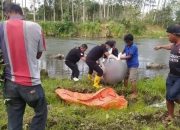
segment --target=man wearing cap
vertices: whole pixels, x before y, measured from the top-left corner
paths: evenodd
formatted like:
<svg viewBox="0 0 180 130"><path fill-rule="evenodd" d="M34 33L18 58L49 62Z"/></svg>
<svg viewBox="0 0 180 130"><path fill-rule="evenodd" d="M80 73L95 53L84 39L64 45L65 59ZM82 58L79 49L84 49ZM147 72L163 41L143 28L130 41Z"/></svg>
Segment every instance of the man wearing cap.
<svg viewBox="0 0 180 130"><path fill-rule="evenodd" d="M155 47L154 49L156 50L163 49L170 50L169 66L170 70L170 71L167 78L166 83L166 103L168 111L168 115L165 120L165 121L169 121L168 122L172 120L174 116L174 112L175 102L179 104L180 104L180 25L176 24L177 25L172 25L167 28L167 30L169 41L172 43L165 45L160 45Z"/></svg>

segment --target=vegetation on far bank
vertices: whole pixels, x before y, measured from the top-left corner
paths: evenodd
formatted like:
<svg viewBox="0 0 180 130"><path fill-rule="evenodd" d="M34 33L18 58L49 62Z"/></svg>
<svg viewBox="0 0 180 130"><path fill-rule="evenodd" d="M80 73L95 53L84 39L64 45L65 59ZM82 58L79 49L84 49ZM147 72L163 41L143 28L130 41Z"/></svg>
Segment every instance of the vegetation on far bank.
<svg viewBox="0 0 180 130"><path fill-rule="evenodd" d="M164 37L166 36L166 32L165 29L157 25L147 25L145 24L141 21L137 21L126 23L117 22L111 21L103 23L99 22L92 22L78 23L74 23L69 21L49 22L51 21L47 22L39 22L42 27L44 32L46 36L61 37L76 37L95 38L114 38L121 37L125 34L127 33L131 33L138 37L150 37L157 38Z"/></svg>
<svg viewBox="0 0 180 130"><path fill-rule="evenodd" d="M128 106L126 109L118 110L107 110L87 107L82 105L75 104L71 104L64 101L57 97L54 91L57 87L62 88L68 89L72 91L80 92L85 93L89 92L89 93L97 91L92 87L92 83L88 82L85 77L79 82L75 83L67 79L54 79L44 78L42 80L48 103L48 111L47 130L168 130L166 129L174 130L178 130L180 127L180 117L178 116L176 117L174 122L165 127L162 121L166 114L166 107L164 106L157 108L150 106L155 103L162 103L165 99L165 79L162 77L157 77L150 79L143 79L138 82L138 86L139 96L137 100L129 100L128 96L130 92L130 88L125 89L121 83L112 86L116 91L120 95L124 95L128 101ZM2 96L0 96L0 130L7 130L7 114L6 114ZM34 114L32 110L28 107L25 113L24 120L24 127L28 128L28 124L29 124Z"/></svg>

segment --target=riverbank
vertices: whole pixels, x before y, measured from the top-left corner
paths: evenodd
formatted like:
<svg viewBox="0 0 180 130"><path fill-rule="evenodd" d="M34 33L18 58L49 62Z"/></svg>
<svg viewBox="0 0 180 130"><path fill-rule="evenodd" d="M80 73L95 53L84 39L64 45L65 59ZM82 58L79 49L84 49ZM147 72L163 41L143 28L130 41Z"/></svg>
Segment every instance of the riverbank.
<svg viewBox="0 0 180 130"><path fill-rule="evenodd" d="M123 35L127 33L131 33L137 37L142 38L159 38L166 37L166 33L165 29L159 26L155 25L148 25L140 21L129 23L122 23L111 21L105 23L95 22L75 23L70 22L66 21L62 22L54 22L50 21L52 22L39 22L42 27L44 32L46 36L57 37L61 37L82 38L116 38L123 37Z"/></svg>
<svg viewBox="0 0 180 130"><path fill-rule="evenodd" d="M130 88L126 89L122 87L122 84L114 85L113 87L119 95L123 94L129 102L128 103L128 108L120 110L108 110L93 108L89 108L85 106L72 104L67 103L59 99L56 95L54 91L57 87L68 89L73 91L86 93L95 92L95 90L92 86L92 84L87 81L85 77L83 77L82 81L75 83L66 79L50 79L43 76L42 80L48 103L48 107L49 113L48 112L47 130L166 130L164 129L178 130L180 126L180 117L176 117L175 122L166 127L162 124L162 120L165 116L166 110L166 106L156 107L151 107L151 105L156 103L160 103L164 101L165 87L165 79L162 77L156 77L152 79L143 79L138 82L138 86L139 96L137 100L129 100L128 96L130 92ZM2 94L0 97L0 130L7 130L7 117L3 103ZM25 113L24 120L24 126L28 126L33 115L33 111L28 107Z"/></svg>

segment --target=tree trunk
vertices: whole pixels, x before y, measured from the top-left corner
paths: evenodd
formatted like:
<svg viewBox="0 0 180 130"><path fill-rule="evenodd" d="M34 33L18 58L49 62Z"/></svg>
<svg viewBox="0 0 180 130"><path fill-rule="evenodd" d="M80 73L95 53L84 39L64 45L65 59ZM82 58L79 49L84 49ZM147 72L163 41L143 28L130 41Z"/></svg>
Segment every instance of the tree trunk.
<svg viewBox="0 0 180 130"><path fill-rule="evenodd" d="M83 24L85 21L85 0L83 0Z"/></svg>
<svg viewBox="0 0 180 130"><path fill-rule="evenodd" d="M109 19L110 6L110 2L108 0L107 11L107 19Z"/></svg>
<svg viewBox="0 0 180 130"><path fill-rule="evenodd" d="M43 12L44 18L44 23L46 20L46 13L45 4L45 0L44 1L44 6L43 4L44 8Z"/></svg>
<svg viewBox="0 0 180 130"><path fill-rule="evenodd" d="M164 0L163 6L165 9L166 6L166 2L168 1Z"/></svg>
<svg viewBox="0 0 180 130"><path fill-rule="evenodd" d="M71 4L72 2L72 21L74 24L74 1L72 0Z"/></svg>
<svg viewBox="0 0 180 130"><path fill-rule="evenodd" d="M2 21L4 16L3 7L4 9L3 4L4 0L1 0L2 12L1 17L1 19Z"/></svg>
<svg viewBox="0 0 180 130"><path fill-rule="evenodd" d="M25 14L24 11L24 4L23 0L22 0L21 4L23 5L21 6L22 8L23 13Z"/></svg>
<svg viewBox="0 0 180 130"><path fill-rule="evenodd" d="M103 10L102 12L102 7L100 1L102 0L99 0L99 16L100 20L102 20L102 16L103 16L102 14Z"/></svg>
<svg viewBox="0 0 180 130"><path fill-rule="evenodd" d="M56 2L55 1L57 0L54 0L54 4L53 13L53 17L54 23L56 20L56 11L55 6Z"/></svg>
<svg viewBox="0 0 180 130"><path fill-rule="evenodd" d="M103 17L106 18L106 7L105 0L103 0L103 15L104 13Z"/></svg>
<svg viewBox="0 0 180 130"><path fill-rule="evenodd" d="M25 9L27 6L26 5L27 3L26 2L28 1L25 0Z"/></svg>
<svg viewBox="0 0 180 130"><path fill-rule="evenodd" d="M36 15L35 4L35 0L33 0L33 20L36 21Z"/></svg>
<svg viewBox="0 0 180 130"><path fill-rule="evenodd" d="M53 13L53 19L55 23L56 20L56 11L54 6Z"/></svg>
<svg viewBox="0 0 180 130"><path fill-rule="evenodd" d="M62 4L63 6L62 0L60 1L61 7L61 20L63 20L64 16L63 12L63 8Z"/></svg>
<svg viewBox="0 0 180 130"><path fill-rule="evenodd" d="M21 7L23 8L24 3L22 2L25 0L22 0L21 5L22 3Z"/></svg>
<svg viewBox="0 0 180 130"><path fill-rule="evenodd" d="M112 7L111 10L112 8L111 13L112 17L114 17L114 5L112 3Z"/></svg>
<svg viewBox="0 0 180 130"><path fill-rule="evenodd" d="M156 10L156 13L154 14L153 23L155 23L156 19L157 12ZM160 4L160 0L158 0L158 3L156 9L157 10L159 9Z"/></svg>

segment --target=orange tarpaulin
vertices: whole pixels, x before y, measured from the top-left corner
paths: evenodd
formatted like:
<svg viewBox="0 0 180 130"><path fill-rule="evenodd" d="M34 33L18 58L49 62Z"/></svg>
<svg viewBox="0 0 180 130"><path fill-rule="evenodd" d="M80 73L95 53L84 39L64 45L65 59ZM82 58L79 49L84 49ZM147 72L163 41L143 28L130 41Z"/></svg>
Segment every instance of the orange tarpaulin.
<svg viewBox="0 0 180 130"><path fill-rule="evenodd" d="M94 93L89 94L74 92L64 89L56 89L55 91L58 96L63 99L69 102L76 103L85 104L83 105L92 106L108 109L113 108L119 108L117 109L126 108L127 106L128 101L124 99L124 96L120 96L113 90L115 89L109 88L104 88Z"/></svg>

